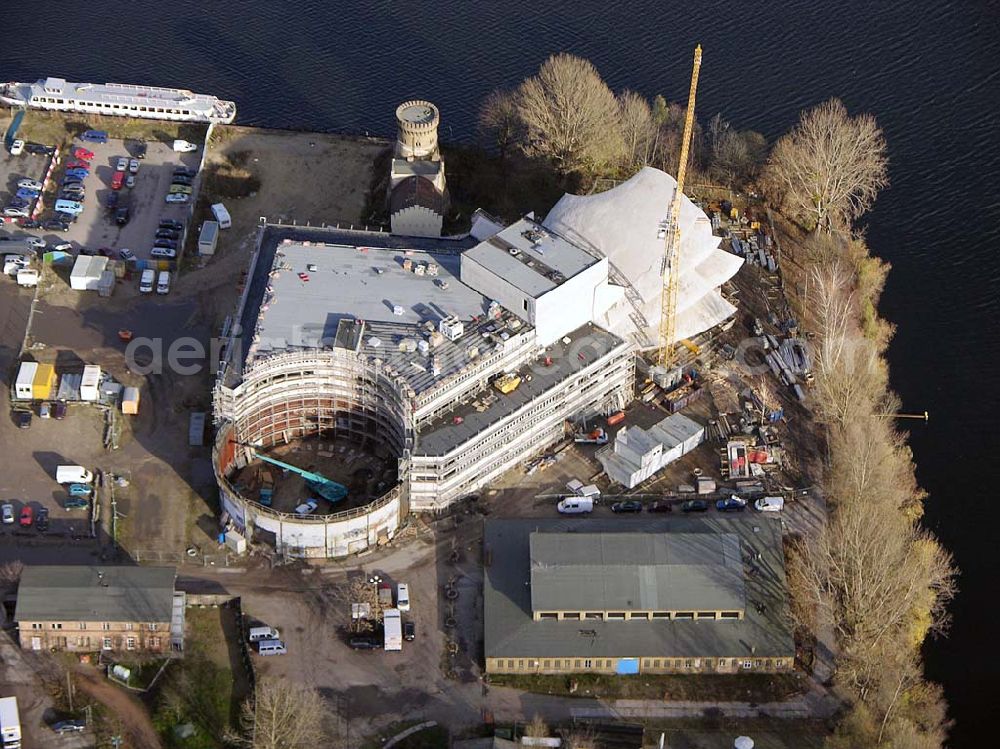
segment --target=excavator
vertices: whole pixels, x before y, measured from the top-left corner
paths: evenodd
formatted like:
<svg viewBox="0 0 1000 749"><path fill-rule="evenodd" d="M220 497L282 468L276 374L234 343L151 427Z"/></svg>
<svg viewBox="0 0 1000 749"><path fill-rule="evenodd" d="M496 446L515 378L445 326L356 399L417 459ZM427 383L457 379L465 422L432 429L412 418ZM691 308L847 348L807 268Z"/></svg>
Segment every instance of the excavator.
<svg viewBox="0 0 1000 749"><path fill-rule="evenodd" d="M268 456L254 449L254 456L259 459L301 476L305 480L308 487L321 497L332 503L340 502L348 496L348 488L317 473L305 470Z"/></svg>

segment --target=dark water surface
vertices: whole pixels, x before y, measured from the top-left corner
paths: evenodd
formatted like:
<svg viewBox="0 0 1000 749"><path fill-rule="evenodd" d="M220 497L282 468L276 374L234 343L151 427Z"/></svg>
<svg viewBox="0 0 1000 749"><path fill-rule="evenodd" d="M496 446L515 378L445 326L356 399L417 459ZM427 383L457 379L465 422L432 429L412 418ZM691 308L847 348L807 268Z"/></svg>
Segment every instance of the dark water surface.
<svg viewBox="0 0 1000 749"><path fill-rule="evenodd" d="M72 80L130 82L187 87L237 101L240 124L391 134L395 104L418 95L435 101L442 110L444 140L470 139L478 102L493 87L512 85L533 72L549 53L565 50L592 59L611 86L682 101L686 94L692 48L699 41L705 49L699 93L700 119L720 111L738 127L758 129L772 139L792 125L801 109L837 95L853 110L876 113L889 141L892 187L881 196L867 226L872 247L895 266L881 308L899 329L890 351L894 384L908 410L931 411L930 425L915 427L911 437L921 483L931 492L926 520L953 552L963 572L951 637L927 647L930 675L944 683L956 724L952 746L971 746L998 703L992 677L1000 670L993 627L1000 614L993 564L1000 542L993 461L997 456L1000 258L1000 145L1000 10L995 2L919 0L908 2L656 2L553 2L442 0L435 2L197 2L192 0L58 3L48 0L9 11L0 45L0 79L24 81L55 74Z"/></svg>

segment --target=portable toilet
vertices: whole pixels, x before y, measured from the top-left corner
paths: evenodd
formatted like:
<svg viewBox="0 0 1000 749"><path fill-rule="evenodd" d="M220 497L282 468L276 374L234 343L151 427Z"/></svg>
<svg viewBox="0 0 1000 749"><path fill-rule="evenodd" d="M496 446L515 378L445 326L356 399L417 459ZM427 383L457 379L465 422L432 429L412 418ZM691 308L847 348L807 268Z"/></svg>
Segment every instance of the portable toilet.
<svg viewBox="0 0 1000 749"><path fill-rule="evenodd" d="M56 375L53 365L39 363L32 384L32 398L36 400L45 400L51 398L56 382Z"/></svg>
<svg viewBox="0 0 1000 749"><path fill-rule="evenodd" d="M33 385L38 367L38 362L22 362L19 369L15 384L15 396L17 399L30 400L33 396Z"/></svg>

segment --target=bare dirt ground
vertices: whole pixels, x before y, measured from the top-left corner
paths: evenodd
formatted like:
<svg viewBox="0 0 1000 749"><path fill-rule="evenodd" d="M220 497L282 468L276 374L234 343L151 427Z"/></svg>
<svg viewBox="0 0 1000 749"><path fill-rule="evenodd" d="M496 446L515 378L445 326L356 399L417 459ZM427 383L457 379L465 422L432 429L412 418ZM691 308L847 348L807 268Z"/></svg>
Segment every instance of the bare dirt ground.
<svg viewBox="0 0 1000 749"><path fill-rule="evenodd" d="M146 709L138 700L107 681L101 674L91 669L81 667L75 671L77 676L76 685L81 690L104 705L112 716L112 720L120 724L122 732L129 738L128 745L140 749L161 749L162 744Z"/></svg>

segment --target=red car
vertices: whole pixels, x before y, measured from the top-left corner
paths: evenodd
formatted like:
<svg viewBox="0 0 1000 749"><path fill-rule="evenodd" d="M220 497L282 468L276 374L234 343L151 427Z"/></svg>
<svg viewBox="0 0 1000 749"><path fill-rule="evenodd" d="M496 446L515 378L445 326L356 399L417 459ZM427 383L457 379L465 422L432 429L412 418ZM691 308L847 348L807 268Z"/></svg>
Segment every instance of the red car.
<svg viewBox="0 0 1000 749"><path fill-rule="evenodd" d="M23 527L31 527L33 523L33 510L31 506L25 505L20 513L19 524Z"/></svg>
<svg viewBox="0 0 1000 749"><path fill-rule="evenodd" d="M75 147L72 151L72 155L77 159L89 161L94 158L94 153L91 151L81 147Z"/></svg>
<svg viewBox="0 0 1000 749"><path fill-rule="evenodd" d="M126 178L126 172L122 172L116 171L113 176L111 182L111 188L114 190L120 190L123 186L125 182Z"/></svg>
<svg viewBox="0 0 1000 749"><path fill-rule="evenodd" d="M66 165L66 169L70 169L79 168L89 169L91 165L88 161L80 160L69 161Z"/></svg>

